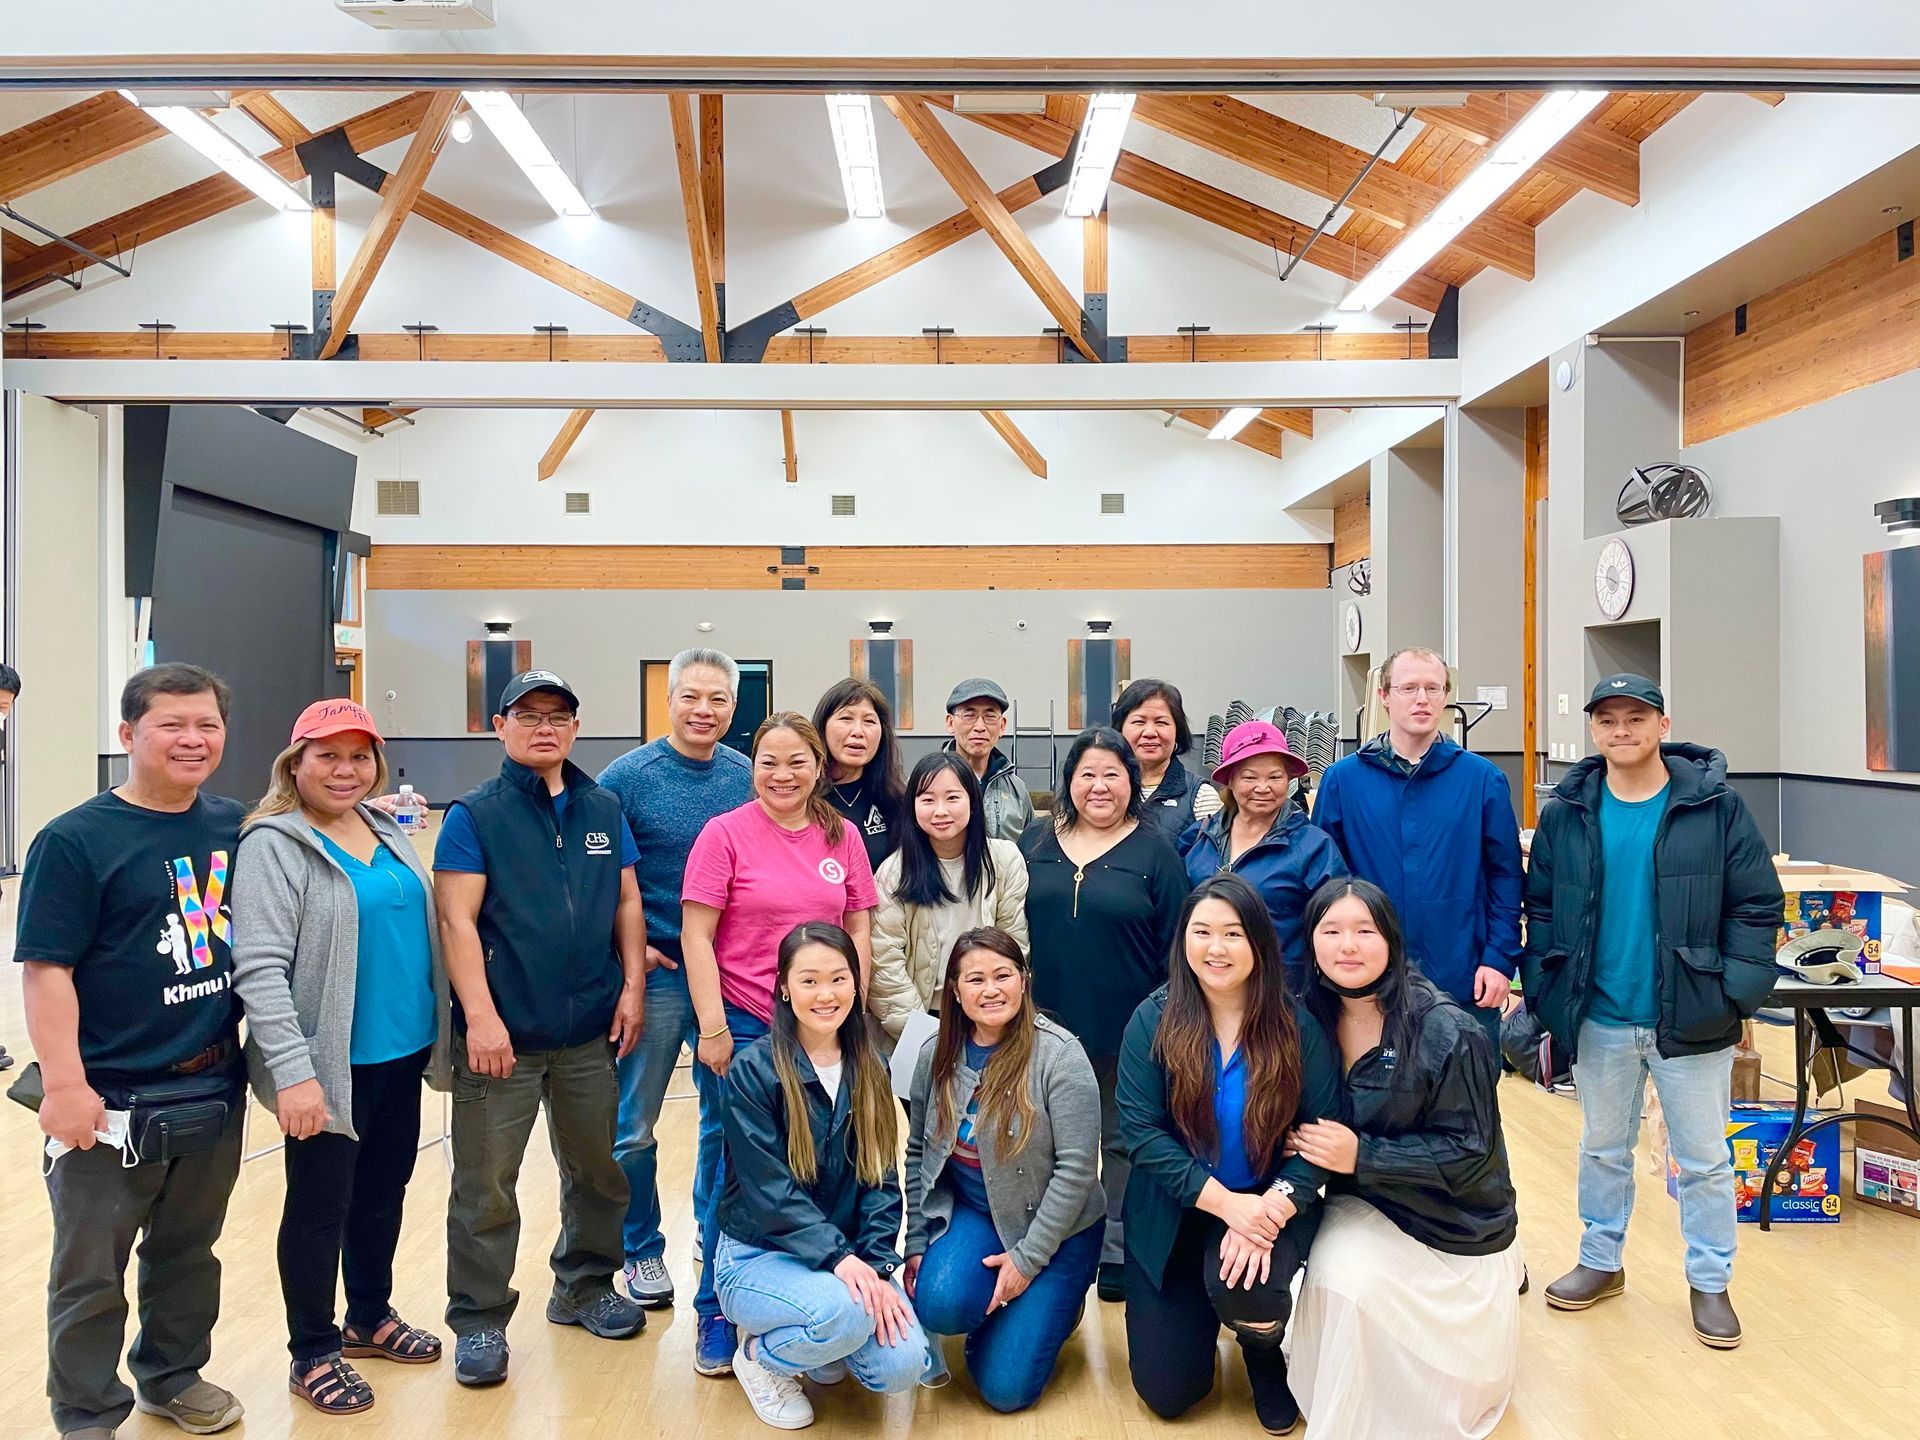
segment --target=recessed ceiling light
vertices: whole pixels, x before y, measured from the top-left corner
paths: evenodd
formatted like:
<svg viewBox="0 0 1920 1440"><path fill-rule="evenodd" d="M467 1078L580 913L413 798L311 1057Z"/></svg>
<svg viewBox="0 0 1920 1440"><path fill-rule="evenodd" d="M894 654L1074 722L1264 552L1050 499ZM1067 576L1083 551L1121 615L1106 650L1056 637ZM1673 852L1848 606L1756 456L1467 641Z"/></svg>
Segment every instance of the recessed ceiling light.
<svg viewBox="0 0 1920 1440"><path fill-rule="evenodd" d="M1883 207L1882 214L1890 216L1902 213L1903 207L1897 204Z"/></svg>
<svg viewBox="0 0 1920 1440"><path fill-rule="evenodd" d="M1698 309L1688 309L1683 312L1683 318L1695 318L1699 316L1700 312Z"/></svg>

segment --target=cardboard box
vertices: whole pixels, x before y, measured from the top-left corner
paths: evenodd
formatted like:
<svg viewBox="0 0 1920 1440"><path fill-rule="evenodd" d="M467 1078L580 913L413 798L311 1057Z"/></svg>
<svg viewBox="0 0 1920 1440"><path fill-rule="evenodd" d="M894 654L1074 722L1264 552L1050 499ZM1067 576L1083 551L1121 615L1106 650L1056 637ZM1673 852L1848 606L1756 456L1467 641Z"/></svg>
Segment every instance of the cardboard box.
<svg viewBox="0 0 1920 1440"><path fill-rule="evenodd" d="M1877 1125L1855 1125L1854 1195L1861 1202L1920 1218L1920 1147L1902 1133ZM1906 1122L1906 1110L1861 1100L1856 1107L1860 1112Z"/></svg>
<svg viewBox="0 0 1920 1440"><path fill-rule="evenodd" d="M1837 1125L1802 1139L1777 1178L1769 1215L1773 1223L1835 1223L1841 1216L1840 1134ZM1741 1223L1759 1221L1759 1200L1766 1170L1792 1126L1793 1108L1789 1103L1734 1103L1725 1132L1734 1169L1737 1218ZM1669 1151L1667 1159L1667 1192L1677 1200L1679 1170ZM1824 1113L1810 1109L1805 1118L1809 1125Z"/></svg>
<svg viewBox="0 0 1920 1440"><path fill-rule="evenodd" d="M1881 973L1883 895L1907 893L1904 883L1874 872L1776 857L1775 867L1785 893L1784 923L1777 937L1776 949L1812 929L1844 928L1861 937L1863 944L1859 963L1864 974Z"/></svg>

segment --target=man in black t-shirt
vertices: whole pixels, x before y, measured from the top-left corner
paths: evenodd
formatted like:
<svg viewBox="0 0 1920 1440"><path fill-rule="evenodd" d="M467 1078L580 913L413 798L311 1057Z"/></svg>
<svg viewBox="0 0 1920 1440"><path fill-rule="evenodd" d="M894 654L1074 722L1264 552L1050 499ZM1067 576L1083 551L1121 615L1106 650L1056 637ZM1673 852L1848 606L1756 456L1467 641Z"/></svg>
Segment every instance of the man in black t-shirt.
<svg viewBox="0 0 1920 1440"><path fill-rule="evenodd" d="M47 1176L54 1231L48 1302L49 1393L55 1426L64 1436L103 1440L138 1407L201 1434L225 1429L243 1414L236 1397L201 1378L218 1312L220 1265L213 1253L240 1164L242 1099L227 906L244 807L199 791L221 762L229 704L225 682L194 665L164 664L135 673L122 692L119 738L130 757L129 780L56 818L37 835L26 858L15 955L23 963L26 1018L45 1088L39 1119L51 1149L63 1146ZM172 1158L135 1163L127 1148L97 1138L114 1135L132 1093L184 1076L232 1076L232 1106L226 1125L209 1147ZM140 1331L127 1357L137 1395L118 1376L126 1317L125 1268L138 1237Z"/></svg>

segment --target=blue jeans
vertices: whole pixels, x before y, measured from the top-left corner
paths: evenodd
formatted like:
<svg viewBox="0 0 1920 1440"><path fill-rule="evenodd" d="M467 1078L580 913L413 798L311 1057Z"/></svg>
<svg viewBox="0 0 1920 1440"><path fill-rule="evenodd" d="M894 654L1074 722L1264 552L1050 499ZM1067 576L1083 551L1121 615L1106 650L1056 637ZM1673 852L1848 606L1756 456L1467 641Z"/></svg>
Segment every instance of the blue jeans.
<svg viewBox="0 0 1920 1440"><path fill-rule="evenodd" d="M1584 1228L1579 1254L1580 1264L1606 1272L1619 1271L1634 1191L1634 1149L1640 1129L1646 1077L1651 1076L1664 1113L1672 1155L1679 1169L1678 1192L1680 1226L1686 1249L1685 1268L1689 1287L1703 1292L1722 1293L1729 1287L1737 1236L1733 1175L1726 1131L1730 1110L1731 1048L1706 1054L1664 1058L1658 1053L1653 1027L1607 1025L1588 1020L1580 1028L1573 1071L1583 1115L1577 1201Z"/></svg>
<svg viewBox="0 0 1920 1440"><path fill-rule="evenodd" d="M927 1337L916 1319L900 1342L888 1347L876 1340L874 1320L833 1272L815 1269L786 1252L758 1248L721 1232L714 1253L718 1290L729 1318L744 1334L760 1337L754 1358L774 1372L795 1377L841 1360L861 1386L880 1393L899 1393L911 1389L928 1369Z"/></svg>
<svg viewBox="0 0 1920 1440"><path fill-rule="evenodd" d="M717 1212L724 1182L724 1140L722 1119L727 1095L727 1080L696 1060L692 1070L699 1095L699 1124L694 1201L702 1238L703 1263L695 1299L696 1314L703 1319L721 1316L723 1308L716 1296L714 1267L719 1230ZM746 1044L768 1033L769 1026L751 1012L726 1003L725 1017L737 1054Z"/></svg>
<svg viewBox="0 0 1920 1440"><path fill-rule="evenodd" d="M665 1254L657 1180L657 1144L654 1133L682 1046L696 1044L697 1027L684 970L661 967L647 975L642 1037L634 1050L618 1062L620 1097L614 1156L629 1180L629 1200L623 1227L623 1250L628 1263ZM706 1173L697 1168L694 1202L696 1216L705 1208L699 1182ZM660 947L677 958L678 944L664 944Z"/></svg>
<svg viewBox="0 0 1920 1440"><path fill-rule="evenodd" d="M1073 1331L1100 1262L1104 1226L1092 1223L1066 1240L1021 1296L988 1316L997 1272L981 1263L985 1257L1006 1251L989 1215L965 1203L955 1203L951 1226L925 1251L915 1288L914 1305L923 1326L933 1335L966 1334L966 1362L984 1401L997 1412L1012 1413L1036 1403L1055 1367L1060 1350Z"/></svg>

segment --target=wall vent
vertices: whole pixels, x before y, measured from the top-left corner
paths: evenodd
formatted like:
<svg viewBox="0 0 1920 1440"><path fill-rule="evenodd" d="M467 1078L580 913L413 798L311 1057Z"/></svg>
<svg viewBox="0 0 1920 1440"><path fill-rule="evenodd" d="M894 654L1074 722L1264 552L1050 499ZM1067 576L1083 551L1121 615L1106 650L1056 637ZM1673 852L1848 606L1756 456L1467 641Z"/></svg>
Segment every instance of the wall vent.
<svg viewBox="0 0 1920 1440"><path fill-rule="evenodd" d="M835 517L853 517L856 513L856 496L849 494L836 494L831 497L831 515Z"/></svg>
<svg viewBox="0 0 1920 1440"><path fill-rule="evenodd" d="M565 492L564 513L568 515L586 515L590 513L590 492Z"/></svg>
<svg viewBox="0 0 1920 1440"><path fill-rule="evenodd" d="M420 515L419 492L418 480L382 479L377 482L376 513L383 516L416 516Z"/></svg>
<svg viewBox="0 0 1920 1440"><path fill-rule="evenodd" d="M1107 492L1100 495L1100 513L1104 515L1116 515L1125 513L1125 493Z"/></svg>

